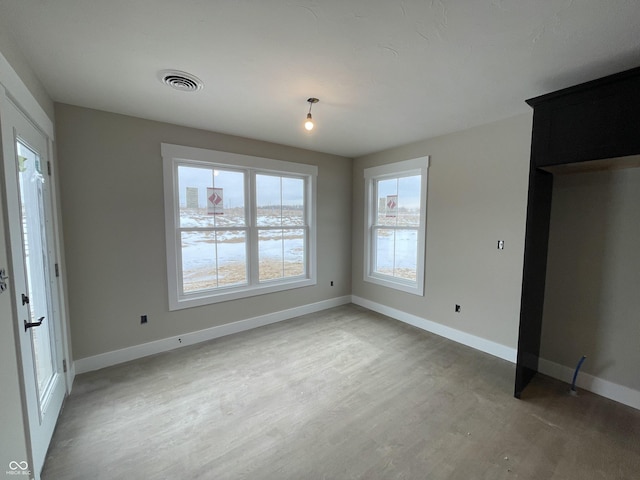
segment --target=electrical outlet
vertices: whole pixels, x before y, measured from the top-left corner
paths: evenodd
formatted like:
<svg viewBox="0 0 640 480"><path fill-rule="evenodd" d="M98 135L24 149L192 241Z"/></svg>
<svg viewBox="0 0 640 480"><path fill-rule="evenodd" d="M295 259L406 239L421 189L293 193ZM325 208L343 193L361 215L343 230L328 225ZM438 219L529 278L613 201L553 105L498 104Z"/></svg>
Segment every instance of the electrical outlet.
<svg viewBox="0 0 640 480"><path fill-rule="evenodd" d="M455 306L455 311L456 313L460 313L461 311L461 306L457 304Z"/></svg>
<svg viewBox="0 0 640 480"><path fill-rule="evenodd" d="M499 240L497 245L497 249L502 250L504 249L504 242L505 244L504 240Z"/></svg>
<svg viewBox="0 0 640 480"><path fill-rule="evenodd" d="M334 281L331 281L330 284L330 286L334 286Z"/></svg>
<svg viewBox="0 0 640 480"><path fill-rule="evenodd" d="M140 323L142 324L146 324L148 321L147 315L141 315L140 319Z"/></svg>

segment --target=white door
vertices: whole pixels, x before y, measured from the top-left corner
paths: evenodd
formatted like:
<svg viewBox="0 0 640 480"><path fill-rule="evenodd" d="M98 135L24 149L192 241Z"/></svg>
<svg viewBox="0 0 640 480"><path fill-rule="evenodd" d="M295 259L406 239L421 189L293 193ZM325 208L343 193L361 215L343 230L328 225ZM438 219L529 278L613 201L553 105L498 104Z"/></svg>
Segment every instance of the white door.
<svg viewBox="0 0 640 480"><path fill-rule="evenodd" d="M50 143L48 138L29 121L15 105L5 97L2 106L2 137L11 257L11 273L13 277L21 356L30 435L32 462L31 469L38 479L66 391L62 360L62 344L60 310L60 299L56 281L55 236L53 221L51 183L48 171Z"/></svg>

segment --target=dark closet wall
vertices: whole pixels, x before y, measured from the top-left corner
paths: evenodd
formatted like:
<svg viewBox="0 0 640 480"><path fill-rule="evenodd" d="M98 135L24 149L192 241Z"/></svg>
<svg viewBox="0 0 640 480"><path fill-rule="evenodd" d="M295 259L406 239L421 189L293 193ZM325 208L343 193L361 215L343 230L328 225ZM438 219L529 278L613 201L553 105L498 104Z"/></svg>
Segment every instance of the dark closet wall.
<svg viewBox="0 0 640 480"><path fill-rule="evenodd" d="M631 70L532 99L527 101L534 109L525 248L517 363L516 371L515 396L520 397L525 387L538 370L544 305L550 218L554 179L552 171L590 168L590 161L612 160L596 163L597 168L610 168L613 163L635 166L636 162L617 158L640 154L640 136L637 129L640 124L640 68Z"/></svg>

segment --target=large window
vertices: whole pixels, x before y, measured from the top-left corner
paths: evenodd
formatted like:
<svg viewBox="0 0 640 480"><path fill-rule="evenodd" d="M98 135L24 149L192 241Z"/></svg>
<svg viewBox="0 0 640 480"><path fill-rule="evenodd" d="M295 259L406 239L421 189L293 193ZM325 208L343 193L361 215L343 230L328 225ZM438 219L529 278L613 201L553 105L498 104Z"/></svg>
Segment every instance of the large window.
<svg viewBox="0 0 640 480"><path fill-rule="evenodd" d="M364 280L418 295L424 295L424 269L428 156L416 159L365 169L365 239Z"/></svg>
<svg viewBox="0 0 640 480"><path fill-rule="evenodd" d="M169 303L172 310L315 284L315 181L318 167L289 162L166 144L162 144L165 184L165 220L166 224Z"/></svg>

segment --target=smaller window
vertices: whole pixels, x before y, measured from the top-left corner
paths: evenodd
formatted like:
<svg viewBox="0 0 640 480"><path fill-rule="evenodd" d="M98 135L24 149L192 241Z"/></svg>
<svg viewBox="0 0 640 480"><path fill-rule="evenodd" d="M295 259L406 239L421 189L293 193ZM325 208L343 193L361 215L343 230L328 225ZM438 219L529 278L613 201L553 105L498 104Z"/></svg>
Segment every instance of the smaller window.
<svg viewBox="0 0 640 480"><path fill-rule="evenodd" d="M424 282L427 176L429 157L422 157L416 159L365 169L365 239L364 280L373 283L419 295L424 295Z"/></svg>

